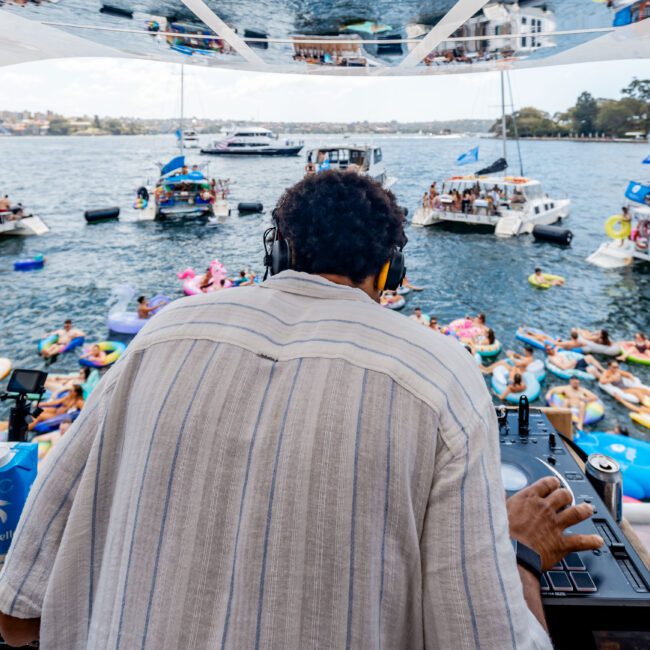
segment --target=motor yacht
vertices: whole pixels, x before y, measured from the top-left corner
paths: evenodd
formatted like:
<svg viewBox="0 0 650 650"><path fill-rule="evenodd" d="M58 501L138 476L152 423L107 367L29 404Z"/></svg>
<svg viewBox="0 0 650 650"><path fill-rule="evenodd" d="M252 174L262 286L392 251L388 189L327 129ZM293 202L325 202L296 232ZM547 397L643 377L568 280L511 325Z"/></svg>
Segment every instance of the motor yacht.
<svg viewBox="0 0 650 650"><path fill-rule="evenodd" d="M279 136L268 129L256 126L236 128L226 134L224 138L214 141L207 147L201 149L201 153L215 155L256 156L297 156L305 145L302 141L295 141L286 139L280 140Z"/></svg>

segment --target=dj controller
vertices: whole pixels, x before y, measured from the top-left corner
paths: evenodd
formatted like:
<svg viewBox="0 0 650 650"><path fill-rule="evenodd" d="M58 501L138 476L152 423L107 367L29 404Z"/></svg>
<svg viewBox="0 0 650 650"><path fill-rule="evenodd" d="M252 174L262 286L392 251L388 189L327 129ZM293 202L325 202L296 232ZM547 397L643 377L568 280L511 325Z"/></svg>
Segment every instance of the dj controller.
<svg viewBox="0 0 650 650"><path fill-rule="evenodd" d="M551 475L557 477L571 494L573 504L590 503L594 509L593 517L570 528L567 533L600 535L606 543L598 550L571 554L542 576L542 598L549 628L555 647L560 650L650 650L650 573L620 528L620 493L616 496L616 486L606 474L600 482L596 472L585 472L571 452L571 444L556 431L542 411L528 408L527 402L521 402L519 409L497 408L501 449L502 476L508 497L539 479ZM592 470L594 461L604 463L605 470L612 468L602 455L595 459L590 457L587 468Z"/></svg>

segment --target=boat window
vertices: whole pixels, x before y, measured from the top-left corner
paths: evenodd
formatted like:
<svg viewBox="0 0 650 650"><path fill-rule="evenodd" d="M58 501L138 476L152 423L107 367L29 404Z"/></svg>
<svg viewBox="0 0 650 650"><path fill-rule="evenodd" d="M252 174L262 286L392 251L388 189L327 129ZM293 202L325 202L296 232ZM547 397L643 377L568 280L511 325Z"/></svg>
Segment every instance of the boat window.
<svg viewBox="0 0 650 650"><path fill-rule="evenodd" d="M535 206L535 214L539 214L540 210L540 206Z"/></svg>
<svg viewBox="0 0 650 650"><path fill-rule="evenodd" d="M382 151L380 148L376 148L375 150L374 148L374 164L376 164L382 161Z"/></svg>
<svg viewBox="0 0 650 650"><path fill-rule="evenodd" d="M540 185L534 184L528 186L523 189L525 196L529 199L543 199L543 193Z"/></svg>

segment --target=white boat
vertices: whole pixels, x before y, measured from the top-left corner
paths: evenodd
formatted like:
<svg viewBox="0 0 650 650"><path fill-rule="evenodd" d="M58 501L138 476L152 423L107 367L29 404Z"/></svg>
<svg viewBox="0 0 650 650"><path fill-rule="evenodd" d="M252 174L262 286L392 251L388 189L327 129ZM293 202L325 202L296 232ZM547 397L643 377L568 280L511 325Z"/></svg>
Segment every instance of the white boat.
<svg viewBox="0 0 650 650"><path fill-rule="evenodd" d="M191 129L183 131L182 135L183 143L183 147L186 149L199 149L200 145L198 136L195 130Z"/></svg>
<svg viewBox="0 0 650 650"><path fill-rule="evenodd" d="M278 135L267 129L255 126L233 128L223 139L213 141L209 146L201 149L201 153L215 155L258 156L297 156L304 147L303 141L280 140Z"/></svg>
<svg viewBox="0 0 650 650"><path fill-rule="evenodd" d="M524 176L521 155L519 160L520 176L492 176L507 169L507 140L504 72L501 70L501 100L502 106L501 127L504 156L476 174L454 176L444 181L434 197L430 195L415 212L412 222L414 226L430 226L446 222L463 224L489 229L497 236L508 237L531 233L536 225L550 225L569 217L571 200L567 198L552 198L544 192L539 181ZM456 193L460 194L460 201Z"/></svg>
<svg viewBox="0 0 650 650"><path fill-rule="evenodd" d="M307 155L307 162L305 168L306 174L317 173L328 170L353 171L368 176L381 184L386 189L390 189L395 183L397 179L393 177L389 177L386 170L381 147L370 145L357 145L346 143L335 145L326 145L310 150Z"/></svg>
<svg viewBox="0 0 650 650"><path fill-rule="evenodd" d="M480 176L469 175L452 177L444 181L440 189L440 193L433 201L433 205L419 208L415 213L412 223L417 226L430 226L445 222L452 222L491 228L496 236L508 237L531 233L535 225L550 225L568 217L570 208L570 199L551 199L543 190L539 181L523 177L514 177ZM462 197L465 190L472 190L479 197L455 207L452 193L457 191Z"/></svg>
<svg viewBox="0 0 650 650"><path fill-rule="evenodd" d="M42 235L50 231L48 227L38 216L31 214L21 214L22 210L18 211L11 210L9 211L0 212L0 236L6 235L19 236Z"/></svg>
<svg viewBox="0 0 650 650"><path fill-rule="evenodd" d="M635 223L634 227L630 229L630 237L611 239L605 242L593 253L587 258L587 262L605 269L615 269L631 265L635 261L650 262L650 206L629 204L627 208L630 216Z"/></svg>

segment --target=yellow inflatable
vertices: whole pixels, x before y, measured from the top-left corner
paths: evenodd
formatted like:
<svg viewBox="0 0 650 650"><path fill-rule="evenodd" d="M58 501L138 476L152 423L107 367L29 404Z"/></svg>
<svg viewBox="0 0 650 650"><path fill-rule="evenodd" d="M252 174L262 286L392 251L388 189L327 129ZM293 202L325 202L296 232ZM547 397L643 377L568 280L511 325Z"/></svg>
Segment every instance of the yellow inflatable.
<svg viewBox="0 0 650 650"><path fill-rule="evenodd" d="M630 418L635 422L649 429L650 429L650 414L636 413L630 413Z"/></svg>
<svg viewBox="0 0 650 650"><path fill-rule="evenodd" d="M0 357L0 380L4 379L10 372L12 367L11 361L7 358Z"/></svg>
<svg viewBox="0 0 650 650"><path fill-rule="evenodd" d="M543 273L541 275L541 279L534 273L528 277L528 282L533 286L537 288L544 289L548 289L553 286L558 286L556 282L560 280L564 282L565 278L561 276Z"/></svg>
<svg viewBox="0 0 650 650"><path fill-rule="evenodd" d="M613 239L628 239L631 233L631 223L629 219L625 219L622 215L615 215L608 218L605 223L605 231L607 235Z"/></svg>

